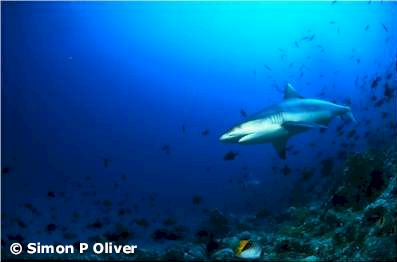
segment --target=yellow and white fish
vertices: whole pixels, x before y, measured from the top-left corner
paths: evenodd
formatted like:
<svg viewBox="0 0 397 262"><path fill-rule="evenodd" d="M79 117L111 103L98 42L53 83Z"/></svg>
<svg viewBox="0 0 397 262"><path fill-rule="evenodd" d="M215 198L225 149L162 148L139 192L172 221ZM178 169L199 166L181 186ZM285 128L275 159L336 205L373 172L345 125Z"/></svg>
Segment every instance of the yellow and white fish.
<svg viewBox="0 0 397 262"><path fill-rule="evenodd" d="M256 259L260 258L262 253L262 249L259 245L259 244L253 241L249 240L240 240L240 241L238 245L235 250L237 256L241 258L248 259Z"/></svg>

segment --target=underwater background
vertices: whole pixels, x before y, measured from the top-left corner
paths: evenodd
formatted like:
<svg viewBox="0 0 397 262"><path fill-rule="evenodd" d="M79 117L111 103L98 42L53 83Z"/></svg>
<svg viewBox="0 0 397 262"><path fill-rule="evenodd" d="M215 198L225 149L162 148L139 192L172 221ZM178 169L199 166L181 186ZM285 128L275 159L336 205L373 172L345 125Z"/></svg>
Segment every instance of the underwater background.
<svg viewBox="0 0 397 262"><path fill-rule="evenodd" d="M243 238L261 245L261 260L282 259L392 259L396 257L396 150L397 26L395 2L335 2L2 2L2 116L2 188L2 258L14 258L8 247L14 242L24 243L69 244L111 241L138 245L139 253L127 256L93 256L88 259L226 260L239 258L235 248ZM311 130L289 139L286 160L280 159L271 144L255 145L223 144L218 138L232 126L265 107L282 101L284 88L290 82L301 95L350 106L358 123L334 119L327 129ZM37 258L41 255L24 255L28 258Z"/></svg>

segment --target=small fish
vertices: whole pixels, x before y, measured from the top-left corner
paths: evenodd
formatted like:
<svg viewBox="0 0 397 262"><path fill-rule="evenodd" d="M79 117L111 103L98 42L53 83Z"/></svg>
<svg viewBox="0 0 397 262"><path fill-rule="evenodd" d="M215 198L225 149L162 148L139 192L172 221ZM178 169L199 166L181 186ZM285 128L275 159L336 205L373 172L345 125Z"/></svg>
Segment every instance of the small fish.
<svg viewBox="0 0 397 262"><path fill-rule="evenodd" d="M321 173L324 177L332 175L334 162L332 158L327 158L321 161Z"/></svg>
<svg viewBox="0 0 397 262"><path fill-rule="evenodd" d="M171 152L171 146L168 144L166 144L162 146L161 150L167 154L170 154Z"/></svg>
<svg viewBox="0 0 397 262"><path fill-rule="evenodd" d="M282 172L284 176L288 176L291 172L291 169L287 166L286 165L281 169L281 173Z"/></svg>
<svg viewBox="0 0 397 262"><path fill-rule="evenodd" d="M186 133L186 130L185 125L182 125L181 130L182 128L182 133Z"/></svg>
<svg viewBox="0 0 397 262"><path fill-rule="evenodd" d="M347 152L344 150L338 150L337 153L337 157L342 160L346 159L347 156Z"/></svg>
<svg viewBox="0 0 397 262"><path fill-rule="evenodd" d="M202 136L208 136L209 135L209 131L210 130L206 129L201 132Z"/></svg>
<svg viewBox="0 0 397 262"><path fill-rule="evenodd" d="M104 168L108 168L109 164L109 159L108 158L104 158L103 160L103 164Z"/></svg>
<svg viewBox="0 0 397 262"><path fill-rule="evenodd" d="M104 226L103 225L100 221L96 221L86 226L89 228L98 229L100 229Z"/></svg>
<svg viewBox="0 0 397 262"><path fill-rule="evenodd" d="M238 154L238 152L230 151L228 152L224 155L224 160L227 161L234 160Z"/></svg>
<svg viewBox="0 0 397 262"><path fill-rule="evenodd" d="M56 195L54 192L50 191L47 193L47 196L50 198L54 198Z"/></svg>
<svg viewBox="0 0 397 262"><path fill-rule="evenodd" d="M268 208L265 207L261 209L255 214L255 217L259 219L261 218L265 218L270 216L271 214L271 213Z"/></svg>
<svg viewBox="0 0 397 262"><path fill-rule="evenodd" d="M385 86L384 92L384 96L389 99L393 97L394 96L394 92L393 88L389 87L388 83L386 83Z"/></svg>
<svg viewBox="0 0 397 262"><path fill-rule="evenodd" d="M22 236L18 234L19 235L11 236L13 235L9 235L7 236L8 240L15 241L21 243L25 240L23 236L22 238Z"/></svg>
<svg viewBox="0 0 397 262"><path fill-rule="evenodd" d="M113 204L114 203L110 200L107 199L102 201L102 205L106 207L111 207Z"/></svg>
<svg viewBox="0 0 397 262"><path fill-rule="evenodd" d="M73 233L69 232L65 232L64 234L63 232L63 237L65 240L69 240L76 239L77 237L77 235Z"/></svg>
<svg viewBox="0 0 397 262"><path fill-rule="evenodd" d="M17 224L22 228L26 228L27 227L25 223L22 221L18 221Z"/></svg>
<svg viewBox="0 0 397 262"><path fill-rule="evenodd" d="M374 103L375 108L376 107L378 107L382 106L385 101L383 100L385 99L380 99Z"/></svg>
<svg viewBox="0 0 397 262"><path fill-rule="evenodd" d="M313 178L314 172L313 170L304 169L301 174L301 180L306 181L310 179L312 176Z"/></svg>
<svg viewBox="0 0 397 262"><path fill-rule="evenodd" d="M146 218L141 218L133 220L133 224L134 223L139 226L145 228L149 227L150 225L150 224Z"/></svg>
<svg viewBox="0 0 397 262"><path fill-rule="evenodd" d="M301 38L301 41L306 41L304 40L308 41L312 41L314 39L315 35L316 34L312 34L312 35L305 36Z"/></svg>
<svg viewBox="0 0 397 262"><path fill-rule="evenodd" d="M51 223L46 226L46 231L48 232L52 232L56 230L57 228L57 226L55 224Z"/></svg>
<svg viewBox="0 0 397 262"><path fill-rule="evenodd" d="M166 226L171 226L176 224L176 222L175 218L171 217L173 216L169 216L165 218L164 218L162 222L163 225Z"/></svg>
<svg viewBox="0 0 397 262"><path fill-rule="evenodd" d="M8 166L4 166L3 168L2 166L2 174L9 174L11 170L12 169Z"/></svg>
<svg viewBox="0 0 397 262"><path fill-rule="evenodd" d="M356 134L356 130L354 129L350 130L347 134L347 137L351 138L352 137Z"/></svg>
<svg viewBox="0 0 397 262"><path fill-rule="evenodd" d="M244 259L256 259L260 258L262 253L262 249L259 245L259 244L253 241L249 240L240 240L235 250L237 256Z"/></svg>
<svg viewBox="0 0 397 262"><path fill-rule="evenodd" d="M197 194L192 197L192 201L193 205L198 206L200 205L202 201L202 197L199 195Z"/></svg>
<svg viewBox="0 0 397 262"><path fill-rule="evenodd" d="M388 29L385 24L382 23L383 24L381 24L383 28L387 33L388 31Z"/></svg>
<svg viewBox="0 0 397 262"><path fill-rule="evenodd" d="M364 29L365 31L369 31L368 30L370 26L371 25L367 24Z"/></svg>
<svg viewBox="0 0 397 262"><path fill-rule="evenodd" d="M376 88L381 80L381 78L382 77L378 76L372 81L371 86L371 88Z"/></svg>
<svg viewBox="0 0 397 262"><path fill-rule="evenodd" d="M264 67L269 71L273 70L269 67L269 66L265 64Z"/></svg>
<svg viewBox="0 0 397 262"><path fill-rule="evenodd" d="M247 117L247 113L242 109L240 111L240 115L243 117Z"/></svg>

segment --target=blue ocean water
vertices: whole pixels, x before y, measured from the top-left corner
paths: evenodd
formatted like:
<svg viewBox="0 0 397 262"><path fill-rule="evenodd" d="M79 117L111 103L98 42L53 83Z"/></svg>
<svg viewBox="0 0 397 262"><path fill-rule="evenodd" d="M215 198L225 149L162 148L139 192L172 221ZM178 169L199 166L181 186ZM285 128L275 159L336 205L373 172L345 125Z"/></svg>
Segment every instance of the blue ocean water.
<svg viewBox="0 0 397 262"><path fill-rule="evenodd" d="M28 241L66 241L63 233L71 231L81 242L93 234L87 225L99 219L110 226L119 224L128 225L135 235L135 243L144 244L151 240L150 233L169 216L192 231L205 218L207 211L216 208L226 213L238 215L254 214L265 208L275 213L283 211L304 194L307 199L319 198L333 184L334 176L323 176L324 169L340 170L347 154L363 151L369 147L381 147L395 137L396 111L396 86L397 26L395 2L332 2L22 2L2 2L2 165L10 170L2 175L2 234L20 234ZM266 106L282 102L284 86L290 82L301 95L350 105L358 124L346 123L344 135L338 135L337 127L344 121L335 118L326 130L311 130L290 139L286 160L280 159L271 144L255 145L223 144L218 138L232 126ZM385 91L378 83L386 79L393 83L390 97L383 99ZM298 186L303 170L313 170L314 176ZM47 233L46 225L55 223L63 231ZM223 156L230 151L238 153L235 159L226 161ZM149 227L139 227L134 220L145 218ZM20 219L31 226L22 229L15 220ZM250 184L251 178L258 182Z"/></svg>

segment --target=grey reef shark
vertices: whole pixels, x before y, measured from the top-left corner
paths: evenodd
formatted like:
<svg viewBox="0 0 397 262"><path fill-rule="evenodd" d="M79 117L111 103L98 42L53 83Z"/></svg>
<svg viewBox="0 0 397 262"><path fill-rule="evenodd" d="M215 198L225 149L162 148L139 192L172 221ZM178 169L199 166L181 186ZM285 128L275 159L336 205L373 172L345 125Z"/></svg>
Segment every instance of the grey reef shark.
<svg viewBox="0 0 397 262"><path fill-rule="evenodd" d="M221 142L244 144L255 144L272 143L280 158L286 159L286 146L289 138L294 135L307 131L314 128L326 128L330 121L335 117L348 118L355 122L356 121L351 111L350 107L336 104L328 101L317 99L307 99L303 97L294 89L292 85L288 83L285 88L284 93L284 99L281 103L266 108L248 118L244 121L233 127L225 133L219 138Z"/></svg>

